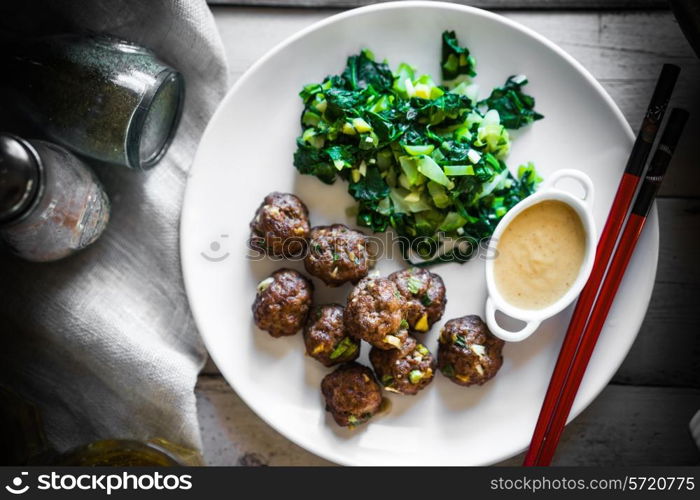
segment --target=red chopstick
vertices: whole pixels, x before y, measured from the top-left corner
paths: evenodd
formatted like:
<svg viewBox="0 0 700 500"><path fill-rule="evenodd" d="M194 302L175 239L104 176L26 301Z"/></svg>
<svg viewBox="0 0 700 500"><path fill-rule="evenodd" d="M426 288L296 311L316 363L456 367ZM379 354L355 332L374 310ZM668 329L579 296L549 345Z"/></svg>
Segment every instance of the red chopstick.
<svg viewBox="0 0 700 500"><path fill-rule="evenodd" d="M530 446L523 465L527 466L538 465L540 453L545 442L552 422L552 418L565 387L572 360L576 352L592 306L604 277L606 269L641 177L647 159L677 79L680 70L676 65L664 64L649 105L626 166L597 247L594 269L579 297L550 382L533 435Z"/></svg>
<svg viewBox="0 0 700 500"><path fill-rule="evenodd" d="M582 336L581 342L572 362L567 384L551 423L548 435L538 460L538 465L548 465L551 461L571 408L599 336L612 305L622 279L639 238L688 117L688 113L684 110L676 108L671 111L670 116L632 209L602 285L589 319Z"/></svg>

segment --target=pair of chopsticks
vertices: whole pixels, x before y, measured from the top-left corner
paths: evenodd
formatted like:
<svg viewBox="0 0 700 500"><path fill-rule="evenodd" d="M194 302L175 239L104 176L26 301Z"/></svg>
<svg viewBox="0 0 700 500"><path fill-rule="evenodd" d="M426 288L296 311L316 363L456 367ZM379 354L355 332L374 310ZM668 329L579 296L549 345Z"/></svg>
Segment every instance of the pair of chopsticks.
<svg viewBox="0 0 700 500"><path fill-rule="evenodd" d="M625 169L597 247L594 268L578 300L561 349L540 413L524 463L525 466L542 466L550 464L594 348L637 242L639 238L688 116L685 110L673 108L644 179L636 196L637 189L680 71L677 66L666 64L663 68Z"/></svg>

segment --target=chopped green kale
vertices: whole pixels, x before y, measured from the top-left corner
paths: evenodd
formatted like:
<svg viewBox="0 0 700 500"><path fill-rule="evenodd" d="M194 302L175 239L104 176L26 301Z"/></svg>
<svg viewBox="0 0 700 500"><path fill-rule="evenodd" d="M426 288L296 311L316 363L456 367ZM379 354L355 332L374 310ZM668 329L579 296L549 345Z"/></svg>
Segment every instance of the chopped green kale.
<svg viewBox="0 0 700 500"><path fill-rule="evenodd" d="M515 129L522 127L531 123L536 120L542 119L544 116L534 110L535 100L533 97L522 92L522 87L527 84L527 78L522 75L515 75L508 78L504 86L495 88L489 97L481 102L491 109L495 109L499 114L502 123L506 128Z"/></svg>
<svg viewBox="0 0 700 500"><path fill-rule="evenodd" d="M510 77L504 86L494 89L487 99L478 101L475 85L469 81L475 74L475 62L468 49L459 45L455 33L446 31L442 37L442 77L445 84L438 84L428 75L417 73L415 68L403 63L393 73L386 62L377 62L368 49L349 57L343 73L327 77L320 83L305 85L300 94L305 107L301 117L302 132L298 139L293 163L300 173L315 176L330 185L338 178L348 182L348 191L358 203L357 223L379 233L391 228L407 242L401 249L408 260L422 259L417 265L449 261L466 261L473 255L480 239L490 237L497 224L510 208L534 191L540 179L531 164L521 167L517 176L512 176L504 161L510 149L509 129L521 127L543 117L534 108L534 98L523 93L524 77ZM460 243L448 248L444 245L448 238Z"/></svg>

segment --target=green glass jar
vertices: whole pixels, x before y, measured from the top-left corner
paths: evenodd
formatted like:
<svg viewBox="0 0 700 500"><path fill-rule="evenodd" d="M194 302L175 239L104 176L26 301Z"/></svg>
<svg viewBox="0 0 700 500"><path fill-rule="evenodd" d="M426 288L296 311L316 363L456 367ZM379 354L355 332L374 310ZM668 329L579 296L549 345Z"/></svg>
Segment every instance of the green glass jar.
<svg viewBox="0 0 700 500"><path fill-rule="evenodd" d="M158 59L152 51L127 41L104 35L83 36L70 34L23 40L5 38L2 59L4 69L0 84L6 105L11 106L54 141L90 158L138 169L147 169L156 164L165 153L177 128L184 101L184 81L181 74Z"/></svg>
<svg viewBox="0 0 700 500"><path fill-rule="evenodd" d="M72 466L191 466L203 465L200 455L195 451L172 443L162 438L155 438L145 442L130 440L101 440L82 446L62 455L55 461L55 465Z"/></svg>
<svg viewBox="0 0 700 500"><path fill-rule="evenodd" d="M80 446L61 454L50 447L44 433L44 425L39 409L8 388L0 385L0 466L41 465L80 466L198 466L203 465L202 457L197 451L171 442L163 438L158 437L143 441L127 439L104 439Z"/></svg>

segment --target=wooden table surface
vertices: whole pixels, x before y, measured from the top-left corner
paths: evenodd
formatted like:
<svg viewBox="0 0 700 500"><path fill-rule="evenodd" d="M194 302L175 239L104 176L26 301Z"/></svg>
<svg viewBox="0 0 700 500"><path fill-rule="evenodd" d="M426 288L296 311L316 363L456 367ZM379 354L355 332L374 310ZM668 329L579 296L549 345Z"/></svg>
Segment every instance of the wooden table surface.
<svg viewBox="0 0 700 500"><path fill-rule="evenodd" d="M658 201L661 237L659 261L655 287L646 318L631 352L606 389L565 431L554 463L561 465L693 465L700 463L700 455L689 434L688 422L700 405L700 60L695 57L663 0L479 0L468 3L493 10L546 36L582 63L605 87L636 131L638 127L662 63L672 62L683 68L672 103L690 110L691 117ZM228 386L211 362L201 374L197 388L199 414L206 462L213 465L332 465L288 441L257 417ZM237 0L237 4L212 7L227 52L231 83L235 82L254 61L289 35L344 8L373 2L360 0ZM519 456L502 463L515 466L522 461Z"/></svg>

